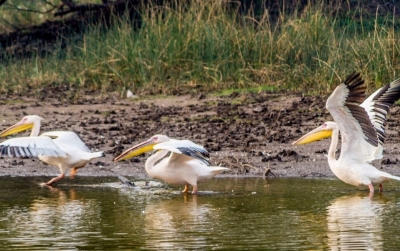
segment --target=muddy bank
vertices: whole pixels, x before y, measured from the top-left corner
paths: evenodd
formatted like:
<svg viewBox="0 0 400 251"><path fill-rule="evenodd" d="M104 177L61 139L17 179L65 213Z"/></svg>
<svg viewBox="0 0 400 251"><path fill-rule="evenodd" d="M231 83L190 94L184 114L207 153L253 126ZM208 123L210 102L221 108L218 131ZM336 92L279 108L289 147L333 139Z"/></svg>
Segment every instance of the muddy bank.
<svg viewBox="0 0 400 251"><path fill-rule="evenodd" d="M231 168L223 175L234 176L263 176L268 168L278 177L328 177L333 176L324 155L329 147L329 139L314 144L294 147L290 143L305 133L331 118L324 106L327 97L305 97L300 94L275 94L266 92L245 94L234 93L228 96L218 97L207 95L192 95L163 98L131 99L104 98L87 96L74 102L59 98L56 92L48 91L47 95L37 96L33 99L20 96L15 97L7 96L1 99L0 129L2 130L17 122L26 114L36 114L45 118L41 131L58 130L72 130L79 134L91 149L105 151L106 157L98 159L78 171L78 176L113 176L120 175L145 178L144 163L147 156L140 156L129 161L115 163L111 160L125 149L150 137L155 134L165 134L172 138L189 139L204 146L210 151L212 164ZM58 168L48 166L35 158L23 159L3 157L0 161L0 176L55 176L59 174ZM378 167L393 174L400 174L398 163L400 158L398 146L399 136L400 107L396 104L391 110L391 116L388 122L388 134L384 159L375 163Z"/></svg>

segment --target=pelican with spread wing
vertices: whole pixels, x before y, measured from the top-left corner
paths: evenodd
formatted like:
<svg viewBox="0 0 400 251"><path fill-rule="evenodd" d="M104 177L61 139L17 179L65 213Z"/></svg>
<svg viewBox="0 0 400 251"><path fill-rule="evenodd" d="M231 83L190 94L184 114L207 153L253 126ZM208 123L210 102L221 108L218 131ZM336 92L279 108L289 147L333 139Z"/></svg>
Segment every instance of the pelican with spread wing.
<svg viewBox="0 0 400 251"><path fill-rule="evenodd" d="M47 182L46 185L52 185L56 182L65 177L65 174L70 167L71 169L71 176L76 175L76 170L83 167L93 159L104 156L104 152L92 152L80 138L76 133L69 131L53 131L43 133L39 136L41 122L42 118L36 115L30 115L25 117L19 122L0 133L0 137L4 137L13 134L31 129L30 137L24 137L12 138L0 143L0 154L12 157L30 157L35 156L47 164L59 167L61 174Z"/></svg>
<svg viewBox="0 0 400 251"><path fill-rule="evenodd" d="M187 193L189 189L189 185L193 186L192 194L197 194L197 183L206 181L218 174L229 169L224 167L215 166L211 166L208 160L209 154L206 149L188 140L181 140L171 139L164 135L154 135L150 139L130 148L114 159L115 162L132 158L146 152L153 150L157 150L158 151L148 158L145 163L145 168L150 177L162 180L168 183L178 185L184 185L185 187L182 192ZM170 153L169 157L165 158L169 152Z"/></svg>
<svg viewBox="0 0 400 251"><path fill-rule="evenodd" d="M344 82L338 86L327 100L326 107L332 116L335 122L327 122L303 136L292 144L294 145L307 144L325 138L332 137L331 144L327 155L329 165L333 173L340 179L346 183L357 186L368 186L372 196L374 192L374 185L378 185L382 192L382 183L389 179L400 180L400 177L395 176L377 169L369 163L374 160L382 158L383 144L385 140L386 136L385 128L390 107L400 98L400 78L379 89L364 101L366 88L364 82L359 73L353 73L348 76ZM340 156L337 160L335 154L338 142L339 132L340 132L342 142Z"/></svg>

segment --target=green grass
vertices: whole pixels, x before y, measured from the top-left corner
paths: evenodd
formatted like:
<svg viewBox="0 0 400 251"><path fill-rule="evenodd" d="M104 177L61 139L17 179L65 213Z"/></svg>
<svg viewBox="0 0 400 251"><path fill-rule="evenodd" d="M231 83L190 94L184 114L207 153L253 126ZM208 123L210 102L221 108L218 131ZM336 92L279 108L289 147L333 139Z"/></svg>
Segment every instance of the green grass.
<svg viewBox="0 0 400 251"><path fill-rule="evenodd" d="M397 21L393 17L366 15L360 10L333 15L326 10L326 6L309 6L301 11L296 11L290 15L282 14L274 24L270 23L267 13L259 18L249 15L239 15L232 11L227 11L226 7L218 1L202 1L189 5L179 5L175 8L147 7L142 10L142 27L135 30L127 19L122 18L106 29L95 26L89 28L82 39L71 38L65 50L59 45L44 57L34 56L29 59L18 60L11 57L3 61L0 71L0 91L23 93L27 86L34 88L61 83L68 83L78 92L82 90L97 91L103 93L118 91L123 97L127 88L140 95L165 95L187 92L220 92L223 96L242 89L246 91L285 90L313 94L329 93L351 71L361 71L371 90L376 88L399 77L400 66L399 61L400 51L398 43L400 32Z"/></svg>

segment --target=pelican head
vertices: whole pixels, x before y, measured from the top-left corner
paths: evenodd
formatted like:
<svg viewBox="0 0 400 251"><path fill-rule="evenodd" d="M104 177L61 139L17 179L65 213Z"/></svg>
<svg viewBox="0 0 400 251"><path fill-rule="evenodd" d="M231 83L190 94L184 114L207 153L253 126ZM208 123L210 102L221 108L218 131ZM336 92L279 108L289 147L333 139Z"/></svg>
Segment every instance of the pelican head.
<svg viewBox="0 0 400 251"><path fill-rule="evenodd" d="M337 128L337 124L334 122L329 122L331 121L327 122L326 122L317 128L311 131L292 143L292 145L298 145L312 143L312 142L331 137L333 130Z"/></svg>
<svg viewBox="0 0 400 251"><path fill-rule="evenodd" d="M44 119L43 118L37 115L29 115L24 117L23 116L22 120L6 129L4 131L0 133L0 137L4 137L10 135L31 129L37 124L39 129L40 125L40 121Z"/></svg>
<svg viewBox="0 0 400 251"><path fill-rule="evenodd" d="M154 146L160 143L165 142L170 140L168 136L162 135L154 135L149 139L132 147L125 151L114 159L114 162L125 160L132 158L141 154L147 152L154 150Z"/></svg>

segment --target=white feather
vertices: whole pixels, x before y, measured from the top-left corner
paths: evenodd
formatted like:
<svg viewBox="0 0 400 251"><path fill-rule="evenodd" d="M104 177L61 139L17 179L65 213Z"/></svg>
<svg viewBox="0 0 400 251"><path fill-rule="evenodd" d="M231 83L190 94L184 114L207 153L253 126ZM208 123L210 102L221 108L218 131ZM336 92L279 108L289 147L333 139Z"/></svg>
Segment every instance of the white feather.
<svg viewBox="0 0 400 251"><path fill-rule="evenodd" d="M359 123L353 116L348 108L344 104L349 92L349 91L345 84L340 84L334 91L328 99L326 105L326 107L338 125L342 140L342 144L341 153L347 153L352 152L356 153L352 157L357 158L361 161L371 161L375 159L377 148L369 143L365 140L365 136Z"/></svg>
<svg viewBox="0 0 400 251"><path fill-rule="evenodd" d="M66 153L61 150L54 142L51 138L47 137L20 137L16 138L9 139L1 143L0 144L0 148L8 148L13 147L27 150L31 153L29 154L22 155L22 157L29 157L33 156L46 155L55 157L59 157L66 158ZM16 154L7 154L11 157Z"/></svg>

